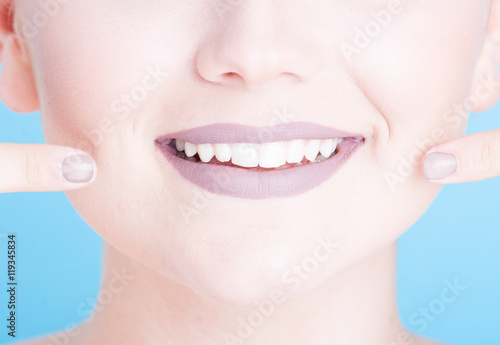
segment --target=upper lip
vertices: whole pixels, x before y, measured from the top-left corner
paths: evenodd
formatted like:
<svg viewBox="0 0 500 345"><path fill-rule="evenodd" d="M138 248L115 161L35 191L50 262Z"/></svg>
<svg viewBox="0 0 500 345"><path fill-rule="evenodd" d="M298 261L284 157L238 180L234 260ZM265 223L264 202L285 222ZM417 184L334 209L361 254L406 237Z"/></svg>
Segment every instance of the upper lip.
<svg viewBox="0 0 500 345"><path fill-rule="evenodd" d="M351 133L341 130L309 122L297 121L299 122L292 122L282 123L266 127L250 126L238 124L224 123L207 125L163 135L156 139L157 144L174 139L182 140L193 144L238 143L259 143L283 141L288 141L298 139L321 139L344 138L349 137L360 141L364 139L363 135L356 133Z"/></svg>

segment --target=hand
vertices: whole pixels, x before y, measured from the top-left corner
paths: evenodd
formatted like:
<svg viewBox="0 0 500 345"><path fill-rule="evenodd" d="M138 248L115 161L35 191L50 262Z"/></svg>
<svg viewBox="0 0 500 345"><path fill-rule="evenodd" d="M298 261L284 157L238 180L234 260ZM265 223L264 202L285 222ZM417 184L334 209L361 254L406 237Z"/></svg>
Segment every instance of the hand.
<svg viewBox="0 0 500 345"><path fill-rule="evenodd" d="M22 144L0 143L0 193L13 192L57 191L70 190L84 187L95 181L96 167L92 158L83 152L69 147L45 144Z"/></svg>
<svg viewBox="0 0 500 345"><path fill-rule="evenodd" d="M430 181L441 183L455 183L476 181L490 178L500 176L500 129L476 133L441 144L428 151L423 161L422 168L425 175Z"/></svg>

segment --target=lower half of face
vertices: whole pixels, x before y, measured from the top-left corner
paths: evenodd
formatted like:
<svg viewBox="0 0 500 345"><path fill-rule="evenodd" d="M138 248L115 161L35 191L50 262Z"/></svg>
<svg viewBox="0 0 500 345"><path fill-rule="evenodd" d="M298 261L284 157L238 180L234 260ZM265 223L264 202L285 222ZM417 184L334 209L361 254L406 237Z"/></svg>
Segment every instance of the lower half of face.
<svg viewBox="0 0 500 345"><path fill-rule="evenodd" d="M424 151L436 144L464 133L472 76L484 28L485 2L461 1L457 7L454 0L410 2L401 0L371 5L341 5L337 2L287 2L274 9L264 4L257 8L243 3L222 13L211 2L154 4L125 1L119 5L105 1L77 1L60 6L61 13L28 41L41 102L43 123L47 142L80 148L94 155L99 175L91 187L66 193L73 204L90 226L118 249L169 277L208 297L231 304L243 305L267 298L273 289L280 288L291 298L308 291L390 243L415 222L437 194L439 187L425 180L419 168ZM206 140L197 144L219 144L236 126L292 126L292 134L277 141L326 139L313 131L301 131L297 122L341 130L344 145L355 137L360 145L340 164L330 163L350 147L341 145L328 160L298 166L296 162L280 169L223 165L214 158L208 163L197 159L206 147L190 160L186 140ZM214 190L195 181L208 164L216 164L221 181L232 185L231 189ZM170 137L169 148L182 164L174 163L156 141ZM206 126L205 134L199 137L176 133ZM27 23L40 9L24 5ZM299 174L291 171L313 165L317 166ZM279 153L273 152L270 161L280 161ZM277 56L285 63L277 64L270 56ZM268 193L284 187L286 193ZM461 40L456 40L456 30L461 32ZM130 21L141 24L132 29Z"/></svg>

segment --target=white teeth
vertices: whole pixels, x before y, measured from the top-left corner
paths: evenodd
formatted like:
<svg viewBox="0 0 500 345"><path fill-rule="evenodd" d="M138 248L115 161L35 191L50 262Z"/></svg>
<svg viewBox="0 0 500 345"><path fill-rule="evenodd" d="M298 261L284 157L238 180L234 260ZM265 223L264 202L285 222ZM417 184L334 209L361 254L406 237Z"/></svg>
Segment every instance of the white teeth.
<svg viewBox="0 0 500 345"><path fill-rule="evenodd" d="M319 150L322 156L327 157L329 157L333 150L333 139L329 139L327 140L323 140L320 145L320 149Z"/></svg>
<svg viewBox="0 0 500 345"><path fill-rule="evenodd" d="M250 168L255 168L259 166L263 168L288 168L287 163L298 165L302 165L304 157L310 162L315 163L323 161L329 157L335 152L338 143L343 142L342 138L320 140L305 140L301 139L284 142L270 142L261 144L245 143L237 143L231 144L223 143L211 144L207 143L198 145L180 140L175 140L175 146L178 151L184 151L188 160L195 161L210 162L214 156L220 162L227 162L231 161L234 165ZM193 157L198 153L199 159Z"/></svg>
<svg viewBox="0 0 500 345"><path fill-rule="evenodd" d="M198 153L201 160L202 161L206 163L210 161L214 156L214 146L211 144L199 144L198 146L197 144Z"/></svg>
<svg viewBox="0 0 500 345"><path fill-rule="evenodd" d="M341 138L337 138L333 140L333 145L332 152L333 152L337 149L338 145L339 144L344 140Z"/></svg>
<svg viewBox="0 0 500 345"><path fill-rule="evenodd" d="M176 138L175 143L176 149L179 151L184 151L185 146L185 142L181 140L177 139Z"/></svg>
<svg viewBox="0 0 500 345"><path fill-rule="evenodd" d="M305 146L304 145L304 140L300 139L298 140L294 140L289 143L288 148L287 159L285 160L289 163L298 163L302 161L304 157Z"/></svg>
<svg viewBox="0 0 500 345"><path fill-rule="evenodd" d="M230 145L228 144L216 144L214 145L215 149L215 155L218 161L223 162L227 162L231 160L231 154L232 150Z"/></svg>
<svg viewBox="0 0 500 345"><path fill-rule="evenodd" d="M305 156L307 160L311 161L315 160L319 152L320 144L320 140L310 140L307 144L305 148Z"/></svg>
<svg viewBox="0 0 500 345"><path fill-rule="evenodd" d="M187 142L185 142L185 150L184 150L187 157L191 157L195 155L197 152L197 145Z"/></svg>
<svg viewBox="0 0 500 345"><path fill-rule="evenodd" d="M257 167L259 163L259 152L257 148L253 144L249 143L237 143L232 145L232 158L231 160L233 164L242 166L243 167Z"/></svg>
<svg viewBox="0 0 500 345"><path fill-rule="evenodd" d="M260 149L259 162L259 166L266 168L276 168L282 165L286 164L286 147L285 142L272 142L268 143L263 143Z"/></svg>

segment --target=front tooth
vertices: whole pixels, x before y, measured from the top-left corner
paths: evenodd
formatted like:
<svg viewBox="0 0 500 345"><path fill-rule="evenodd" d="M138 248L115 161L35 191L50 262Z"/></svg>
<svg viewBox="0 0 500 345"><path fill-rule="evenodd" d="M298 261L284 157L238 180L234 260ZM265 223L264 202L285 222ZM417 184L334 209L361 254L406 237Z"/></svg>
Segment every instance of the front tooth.
<svg viewBox="0 0 500 345"><path fill-rule="evenodd" d="M185 142L182 140L176 139L175 142L176 149L179 151L184 151L185 147Z"/></svg>
<svg viewBox="0 0 500 345"><path fill-rule="evenodd" d="M218 161L223 162L227 162L231 160L231 146L228 144L216 144L214 145L215 155Z"/></svg>
<svg viewBox="0 0 500 345"><path fill-rule="evenodd" d="M332 139L328 139L326 140L322 140L320 146L320 151L321 155L325 157L329 157L331 154L333 150L334 140Z"/></svg>
<svg viewBox="0 0 500 345"><path fill-rule="evenodd" d="M289 163L298 163L302 161L304 156L305 148L304 144L304 140L300 139L298 140L294 140L290 142L288 146L287 161Z"/></svg>
<svg viewBox="0 0 500 345"><path fill-rule="evenodd" d="M286 147L284 142L272 142L270 143L265 143L261 145L259 156L259 166L266 168L275 168L280 166L286 164Z"/></svg>
<svg viewBox="0 0 500 345"><path fill-rule="evenodd" d="M202 161L206 163L210 161L213 158L214 154L214 148L212 144L198 144L197 147L198 153L201 160Z"/></svg>
<svg viewBox="0 0 500 345"><path fill-rule="evenodd" d="M333 140L333 144L332 153L335 151L339 143L341 143L343 140L343 138L337 138Z"/></svg>
<svg viewBox="0 0 500 345"><path fill-rule="evenodd" d="M191 157L195 155L197 152L197 145L193 144L189 142L185 142L185 145L184 150L187 157Z"/></svg>
<svg viewBox="0 0 500 345"><path fill-rule="evenodd" d="M307 160L311 161L315 160L319 152L320 144L320 140L310 140L306 146L305 151L305 156Z"/></svg>
<svg viewBox="0 0 500 345"><path fill-rule="evenodd" d="M232 145L232 156L231 160L233 164L238 165L245 167L257 167L259 163L259 153L256 147L249 143L238 143Z"/></svg>

